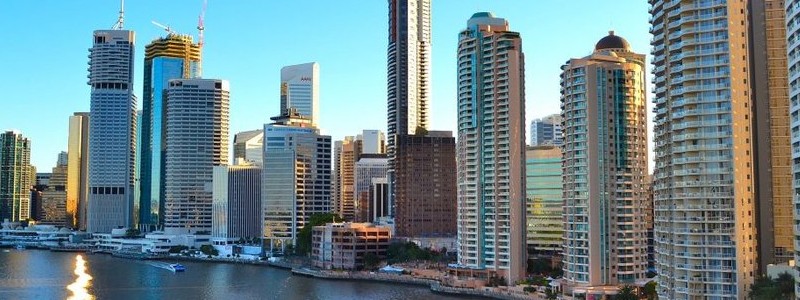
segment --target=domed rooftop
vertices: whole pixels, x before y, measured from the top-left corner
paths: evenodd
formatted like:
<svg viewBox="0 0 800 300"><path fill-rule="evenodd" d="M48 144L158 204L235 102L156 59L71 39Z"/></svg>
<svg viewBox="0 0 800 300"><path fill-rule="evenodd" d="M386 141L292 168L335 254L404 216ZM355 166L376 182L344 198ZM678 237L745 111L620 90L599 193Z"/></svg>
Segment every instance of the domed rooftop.
<svg viewBox="0 0 800 300"><path fill-rule="evenodd" d="M595 46L595 50L610 49L621 49L630 50L630 44L623 38L615 35L613 31L609 31L609 35L599 40Z"/></svg>
<svg viewBox="0 0 800 300"><path fill-rule="evenodd" d="M494 18L494 15L490 12L478 12L474 14L473 14L471 18L483 18L481 17L488 18Z"/></svg>

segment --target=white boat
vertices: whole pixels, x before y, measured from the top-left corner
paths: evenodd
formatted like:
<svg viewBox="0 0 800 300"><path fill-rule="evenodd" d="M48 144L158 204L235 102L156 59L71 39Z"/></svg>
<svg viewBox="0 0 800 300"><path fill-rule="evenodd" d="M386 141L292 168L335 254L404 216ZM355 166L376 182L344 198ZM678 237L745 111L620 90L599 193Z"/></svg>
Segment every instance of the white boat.
<svg viewBox="0 0 800 300"><path fill-rule="evenodd" d="M179 264L175 263L177 264L169 264L168 269L174 272L184 272L186 269L183 265Z"/></svg>

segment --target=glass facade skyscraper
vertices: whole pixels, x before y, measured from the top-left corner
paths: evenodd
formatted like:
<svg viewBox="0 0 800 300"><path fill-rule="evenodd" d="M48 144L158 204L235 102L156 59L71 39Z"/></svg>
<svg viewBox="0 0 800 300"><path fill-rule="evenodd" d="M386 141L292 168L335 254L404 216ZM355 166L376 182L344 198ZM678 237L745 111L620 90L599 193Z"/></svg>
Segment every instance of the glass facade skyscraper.
<svg viewBox="0 0 800 300"><path fill-rule="evenodd" d="M281 91L280 108L282 113L290 108L296 109L299 114L309 119L314 126L317 126L319 117L319 64L314 62L283 67L281 70Z"/></svg>
<svg viewBox="0 0 800 300"><path fill-rule="evenodd" d="M561 123L562 119L560 115L556 114L539 119L533 120L530 126L530 146L562 146L564 141Z"/></svg>
<svg viewBox="0 0 800 300"><path fill-rule="evenodd" d="M31 141L18 132L9 131L0 134L0 221L8 220L12 222L16 222L27 219L32 216L30 209L32 178L32 168L30 165Z"/></svg>
<svg viewBox="0 0 800 300"><path fill-rule="evenodd" d="M482 276L492 276L503 277L510 285L525 278L526 255L525 208L525 126L524 58L520 34L510 30L508 22L487 12L481 12L473 15L467 22L467 28L459 34L457 76L458 80L457 197L458 218L457 222L458 262L461 268L486 271Z"/></svg>
<svg viewBox="0 0 800 300"><path fill-rule="evenodd" d="M196 78L200 76L198 71L201 60L201 50L199 45L194 43L191 36L171 33L165 37L156 39L146 46L145 51L143 92L142 137L143 141L140 170L139 225L146 229L155 225L163 225L164 200L164 154L166 150L165 134L166 118L166 91L168 87L169 79Z"/></svg>
<svg viewBox="0 0 800 300"><path fill-rule="evenodd" d="M564 204L562 199L562 150L554 146L529 147L526 152L526 186L527 210L526 221L528 254L543 257L560 256L562 252L564 225L562 213Z"/></svg>
<svg viewBox="0 0 800 300"><path fill-rule="evenodd" d="M88 165L89 113L83 112L78 112L69 117L69 127L67 155L68 159L67 166L67 182L66 186L67 194L67 225L72 228L86 230L86 209L88 193Z"/></svg>
<svg viewBox="0 0 800 300"><path fill-rule="evenodd" d="M109 233L113 228L133 226L133 194L136 148L136 118L137 100L133 93L134 49L135 33L128 30L98 30L94 32L93 46L90 50L89 75L89 84L91 88L91 103L89 123L89 194L87 204L87 231L93 233Z"/></svg>

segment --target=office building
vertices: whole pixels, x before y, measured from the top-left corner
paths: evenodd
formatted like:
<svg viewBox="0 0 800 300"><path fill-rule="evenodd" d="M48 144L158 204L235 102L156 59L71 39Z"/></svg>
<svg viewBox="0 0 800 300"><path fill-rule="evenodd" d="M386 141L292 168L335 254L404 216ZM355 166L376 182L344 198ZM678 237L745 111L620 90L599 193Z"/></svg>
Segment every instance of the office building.
<svg viewBox="0 0 800 300"><path fill-rule="evenodd" d="M38 219L39 223L60 226L69 226L67 223L67 193L66 189L68 172L68 158L66 152L60 152L56 165L52 170L52 175L48 181L47 188L42 192L41 199L41 210L42 214L40 219Z"/></svg>
<svg viewBox="0 0 800 300"><path fill-rule="evenodd" d="M368 193L368 198L370 202L366 222L379 223L380 220L390 218L393 213L392 203L390 201L388 186L388 179L384 177L385 178L372 178L369 192Z"/></svg>
<svg viewBox="0 0 800 300"><path fill-rule="evenodd" d="M314 226L312 233L312 259L315 267L326 269L360 270L366 267L365 255L370 252L379 259L385 259L390 244L391 234L388 227L374 225L370 223L329 223L321 226Z"/></svg>
<svg viewBox="0 0 800 300"><path fill-rule="evenodd" d="M143 86L142 99L143 103L141 131L143 144L139 167L140 180L139 187L139 221L140 227L149 227L159 225L164 225L163 214L165 208L163 199L165 191L163 187L165 178L163 174L165 168L164 154L166 150L165 132L167 99L166 94L170 79L181 79L198 78L201 59L201 46L193 42L193 38L189 35L170 33L165 37L160 37L155 39L145 47Z"/></svg>
<svg viewBox="0 0 800 300"><path fill-rule="evenodd" d="M393 157L395 141L395 135L406 134L415 134L420 129L428 130L430 125L431 77L431 0L388 0L389 7L388 11L389 25L387 55L387 69L388 81L387 85L388 135L388 153Z"/></svg>
<svg viewBox="0 0 800 300"><path fill-rule="evenodd" d="M234 150L234 160L238 159L242 159L257 166L261 166L263 163L263 130L257 130L245 131L235 134L234 139L233 152Z"/></svg>
<svg viewBox="0 0 800 300"><path fill-rule="evenodd" d="M319 121L319 64L315 62L288 66L281 68L280 112L283 112L290 108L296 109L299 114L309 119L313 126L317 126Z"/></svg>
<svg viewBox="0 0 800 300"><path fill-rule="evenodd" d="M370 192L373 187L373 180L379 178L386 178L388 169L388 158L386 154L362 154L356 163L354 169L354 184L353 188L355 208L354 206L355 216L355 220L359 222L370 222L374 221L374 214L369 213L372 211L371 205L373 200L370 196Z"/></svg>
<svg viewBox="0 0 800 300"><path fill-rule="evenodd" d="M27 219L31 216L30 207L30 190L32 185L31 176L32 167L30 164L31 141L18 132L12 131L6 131L0 134L0 221L8 220L12 222L16 222Z"/></svg>
<svg viewBox="0 0 800 300"><path fill-rule="evenodd" d="M331 137L320 134L318 129L311 124L311 120L301 115L291 107L280 116L271 118L275 122L264 125L264 164L262 174L262 199L263 221L262 231L266 246L271 250L278 248L284 249L287 244L295 245L298 233L314 214L331 213Z"/></svg>
<svg viewBox="0 0 800 300"><path fill-rule="evenodd" d="M386 143L385 136L383 132L379 130L363 130L361 134L357 135L356 139L361 141L361 153L366 154L386 154Z"/></svg>
<svg viewBox="0 0 800 300"><path fill-rule="evenodd" d="M564 224L562 212L564 207L562 195L562 153L560 148L553 146L537 146L526 149L526 196L527 200L526 211L527 244L528 254L532 256L550 258L561 255L563 248L563 241Z"/></svg>
<svg viewBox="0 0 800 300"><path fill-rule="evenodd" d="M555 114L539 119L533 120L530 125L530 146L562 146L564 141L561 124L562 120L561 116L559 114Z"/></svg>
<svg viewBox="0 0 800 300"><path fill-rule="evenodd" d="M754 68L749 59L748 1L693 1L678 5L672 1L650 1L654 86L654 125L655 161L653 186L658 294L661 299L745 299L757 274L757 213L756 174L752 120L754 116L750 71Z"/></svg>
<svg viewBox="0 0 800 300"><path fill-rule="evenodd" d="M87 231L93 233L110 233L113 228L133 226L133 194L136 148L136 118L137 100L133 93L134 51L135 34L132 30L95 30L93 36L93 44L89 52L89 84L91 88L91 104L89 122L88 181L89 189L87 203Z"/></svg>
<svg viewBox="0 0 800 300"><path fill-rule="evenodd" d="M474 270L478 277L497 276L512 284L525 277L526 257L525 200L525 119L524 58L520 34L510 30L508 22L487 12L478 12L467 21L467 28L459 34L458 53L458 122L457 154L458 224L458 266Z"/></svg>
<svg viewBox="0 0 800 300"><path fill-rule="evenodd" d="M354 221L356 217L355 190L355 165L362 153L362 142L351 136L347 136L341 141L337 141L337 145L341 147L336 149L335 168L338 172L336 177L337 183L335 187L337 208L339 216L348 221Z"/></svg>
<svg viewBox="0 0 800 300"><path fill-rule="evenodd" d="M755 179L754 184L756 196L757 242L758 274L766 274L768 264L786 263L793 258L794 240L792 192L793 177L790 126L790 116L785 112L790 111L787 57L786 13L783 0L766 0L764 1L749 1L749 25L750 77L752 104L752 125Z"/></svg>
<svg viewBox="0 0 800 300"><path fill-rule="evenodd" d="M216 238L236 239L261 237L262 216L261 209L261 167L244 162L244 164L229 166L214 166L213 173L212 236Z"/></svg>
<svg viewBox="0 0 800 300"><path fill-rule="evenodd" d="M593 53L587 57L571 59L561 68L561 102L564 127L563 169L564 245L563 269L566 285L565 292L573 295L584 294L588 297L599 297L618 293L619 286L632 285L645 278L647 262L646 251L646 233L643 212L647 198L648 150L645 81L645 55L634 53L627 41L612 31L596 43Z"/></svg>
<svg viewBox="0 0 800 300"><path fill-rule="evenodd" d="M47 189L52 173L34 173L34 183L30 190L30 219L37 221L41 220L44 214L42 204L43 196L43 192ZM35 172L35 168L31 168L34 170L31 172Z"/></svg>
<svg viewBox="0 0 800 300"><path fill-rule="evenodd" d="M89 113L83 112L75 112L69 119L69 126L67 152L67 177L66 190L67 226L77 229L86 230L86 209L88 193L88 165L89 129Z"/></svg>
<svg viewBox="0 0 800 300"><path fill-rule="evenodd" d="M394 216L396 235L402 237L454 237L456 233L456 219L457 213L456 206L456 154L455 139L450 131L431 131L424 135L397 135L394 165L395 169L395 180L392 216Z"/></svg>
<svg viewBox="0 0 800 300"><path fill-rule="evenodd" d="M133 195L134 210L133 214L134 218L134 222L140 231L147 232L154 228L147 223L141 222L141 220L147 220L147 217L142 218L141 214L149 214L150 210L146 209L141 211L141 207L149 208L149 205L142 205L141 200L141 158L143 153L143 149L145 141L143 139L142 132L143 126L137 126L136 135L136 154L134 163L136 167L134 174L134 197ZM142 120L143 114L143 110L138 110L136 116L137 124L143 124Z"/></svg>
<svg viewBox="0 0 800 300"><path fill-rule="evenodd" d="M166 141L164 182L165 198L164 230L169 233L186 233L209 232L212 227L212 188L213 166L229 164L229 103L230 89L228 81L215 79L172 79L166 92L167 99L165 135Z"/></svg>

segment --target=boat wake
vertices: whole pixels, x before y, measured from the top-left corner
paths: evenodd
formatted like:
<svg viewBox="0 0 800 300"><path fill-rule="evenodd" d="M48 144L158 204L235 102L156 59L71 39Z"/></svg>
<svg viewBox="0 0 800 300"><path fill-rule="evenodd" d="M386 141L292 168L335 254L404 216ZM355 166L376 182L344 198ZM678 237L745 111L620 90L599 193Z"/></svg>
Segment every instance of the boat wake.
<svg viewBox="0 0 800 300"><path fill-rule="evenodd" d="M155 267L170 271L172 271L172 269L170 267L170 263L154 261L146 261L145 264Z"/></svg>

